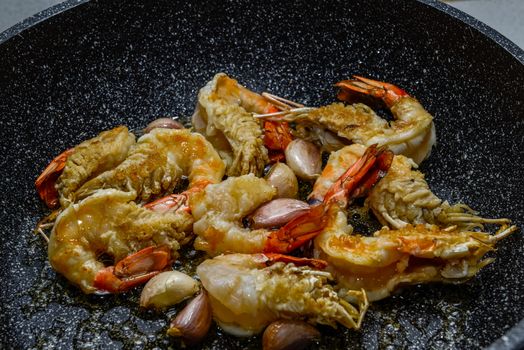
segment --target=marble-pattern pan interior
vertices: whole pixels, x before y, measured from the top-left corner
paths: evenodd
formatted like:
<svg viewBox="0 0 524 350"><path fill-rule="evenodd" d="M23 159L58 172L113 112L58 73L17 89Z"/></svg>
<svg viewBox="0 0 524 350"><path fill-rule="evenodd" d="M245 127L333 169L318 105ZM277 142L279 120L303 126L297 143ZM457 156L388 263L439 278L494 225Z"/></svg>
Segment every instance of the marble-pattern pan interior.
<svg viewBox="0 0 524 350"><path fill-rule="evenodd" d="M38 220L46 213L34 190L33 179L56 154L103 130L123 123L135 130L158 116L176 117L186 122L193 111L197 90L217 72L226 72L257 92L266 90L311 105L324 105L334 100L334 82L357 74L395 83L415 95L434 116L439 142L422 168L436 194L452 202L466 202L486 216L510 218L523 227L524 122L523 118L524 74L522 52L507 44L503 47L477 29L442 11L442 6L413 1L273 1L209 1L202 4L190 1L89 1L50 18L5 40L0 46L0 148L2 156L0 261L1 303L0 341L4 348L131 349L177 346L164 333L174 309L164 315L137 309L138 292L106 297L84 296L51 270L46 260L45 243L31 232ZM485 347L497 340L524 317L524 240L520 232L500 243L496 261L465 285L428 285L410 288L372 306L360 331L322 329L321 349L346 348L438 348L459 349ZM260 338L236 339L214 328L201 347L219 349L260 347ZM524 338L522 331L509 346L517 346Z"/></svg>

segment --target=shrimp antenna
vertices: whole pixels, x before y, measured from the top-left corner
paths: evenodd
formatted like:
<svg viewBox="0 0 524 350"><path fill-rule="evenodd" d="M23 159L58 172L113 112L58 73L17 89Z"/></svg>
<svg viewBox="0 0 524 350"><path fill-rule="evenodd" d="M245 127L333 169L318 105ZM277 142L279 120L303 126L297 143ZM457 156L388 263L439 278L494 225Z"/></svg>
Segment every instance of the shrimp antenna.
<svg viewBox="0 0 524 350"><path fill-rule="evenodd" d="M265 99L274 105L281 110L290 110L294 108L300 108L305 107L304 105L284 98L267 92L263 92L262 95Z"/></svg>

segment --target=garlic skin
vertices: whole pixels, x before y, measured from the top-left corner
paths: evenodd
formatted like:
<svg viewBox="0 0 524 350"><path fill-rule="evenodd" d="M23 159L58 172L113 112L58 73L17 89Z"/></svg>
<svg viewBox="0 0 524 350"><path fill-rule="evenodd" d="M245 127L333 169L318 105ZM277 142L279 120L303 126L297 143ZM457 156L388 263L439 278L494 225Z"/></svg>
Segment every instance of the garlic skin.
<svg viewBox="0 0 524 350"><path fill-rule="evenodd" d="M184 127L181 123L170 118L158 118L147 125L143 132L148 133L154 129L158 128L179 129L184 129Z"/></svg>
<svg viewBox="0 0 524 350"><path fill-rule="evenodd" d="M263 336L263 350L295 350L304 349L311 345L316 341L320 339L320 332L314 327L304 321L296 320L280 320L272 323L265 329Z"/></svg>
<svg viewBox="0 0 524 350"><path fill-rule="evenodd" d="M145 286L142 291L140 299L140 306L146 308L153 308L162 309L176 304L192 296L199 290L199 286L198 282L186 274L176 271L167 271L159 274L150 279Z"/></svg>
<svg viewBox="0 0 524 350"><path fill-rule="evenodd" d="M202 292L190 302L187 305L183 310L179 312L175 318L171 323L169 328L167 334L174 337L180 337L185 344L192 345L199 343L207 334L210 328L212 319L212 311L208 296L206 291L202 288Z"/></svg>
<svg viewBox="0 0 524 350"><path fill-rule="evenodd" d="M277 198L296 198L298 194L298 181L294 172L290 167L283 163L277 162L271 168L265 178L271 185L277 189Z"/></svg>
<svg viewBox="0 0 524 350"><path fill-rule="evenodd" d="M286 163L298 177L304 180L313 180L319 176L321 171L322 163L321 153L318 147L313 143L300 139L294 139L287 147L285 151Z"/></svg>
<svg viewBox="0 0 524 350"><path fill-rule="evenodd" d="M299 200L288 198L279 198L266 203L255 210L250 216L251 227L255 229L262 228L276 228L284 225L293 219L309 210L309 205L305 202Z"/></svg>

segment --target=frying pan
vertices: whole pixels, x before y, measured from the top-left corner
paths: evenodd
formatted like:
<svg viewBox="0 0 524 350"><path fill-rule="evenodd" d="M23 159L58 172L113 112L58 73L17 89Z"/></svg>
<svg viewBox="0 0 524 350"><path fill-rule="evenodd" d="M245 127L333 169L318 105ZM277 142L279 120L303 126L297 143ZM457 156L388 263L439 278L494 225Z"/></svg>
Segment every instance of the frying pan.
<svg viewBox="0 0 524 350"><path fill-rule="evenodd" d="M255 91L268 91L311 105L322 105L334 101L333 82L358 74L394 83L416 96L434 116L439 142L422 168L432 189L442 198L468 203L487 217L509 217L523 227L523 139L524 53L500 34L458 11L435 1L297 1L290 3L274 0L253 2L213 0L202 4L186 1L69 1L51 8L0 35L0 120L2 177L1 186L1 305L0 340L4 348L145 348L178 346L164 334L173 310L162 314L137 309L138 291L114 296L85 296L54 273L47 262L45 243L31 232L46 210L36 196L33 180L56 154L103 130L122 123L136 130L160 115L185 119L192 113L198 89L217 72L227 72ZM524 293L524 241L520 232L499 243L495 261L465 285L428 285L411 287L388 299L373 304L360 331L322 329L320 348L476 348L480 347L517 348L524 344ZM202 347L219 349L260 347L260 338L236 339L214 328Z"/></svg>

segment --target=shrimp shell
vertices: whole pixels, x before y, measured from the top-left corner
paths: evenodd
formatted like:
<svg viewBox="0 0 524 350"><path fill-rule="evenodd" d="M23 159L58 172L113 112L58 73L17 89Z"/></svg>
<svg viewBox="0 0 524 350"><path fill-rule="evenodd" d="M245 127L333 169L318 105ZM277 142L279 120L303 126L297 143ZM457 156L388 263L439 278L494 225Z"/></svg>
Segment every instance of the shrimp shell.
<svg viewBox="0 0 524 350"><path fill-rule="evenodd" d="M243 228L242 219L264 203L269 201L275 196L277 191L264 179L256 177L252 174L239 177L231 177L219 184L209 185L202 191L193 195L190 199L190 206L195 222L193 227L194 233L198 236L195 240L195 249L205 250L208 254L215 255L226 252L250 253L262 252L269 232L265 229L252 230L248 228Z"/></svg>
<svg viewBox="0 0 524 350"><path fill-rule="evenodd" d="M464 204L451 205L439 198L430 190L423 173L416 171L417 165L413 160L401 155L396 155L393 160L388 172L371 190L365 202L366 206L371 209L381 224L386 225L392 228L399 229L408 225L427 224L434 224L441 227L456 226L464 230L470 230L476 227L482 228L482 224L488 223L497 224L506 224L511 221L507 219L492 219L479 217L471 208ZM362 155L366 148L358 144L353 144L331 154L329 159L321 175L316 181L309 200L321 201L328 190L334 182L344 171L348 167L355 163Z"/></svg>
<svg viewBox="0 0 524 350"><path fill-rule="evenodd" d="M370 301L380 300L388 296L401 284L416 284L432 282L460 283L476 275L480 269L492 262L492 258L483 259L486 253L493 250L496 242L506 237L517 229L515 226L503 226L493 236L486 232L464 231L453 227L442 229L434 225L409 225L397 230L392 230L386 227L374 233L372 237L353 234L353 228L347 224L347 216L342 210L331 213L332 221L328 228L315 239L315 257L326 260L330 264L328 270L333 273L341 290L352 290L362 288L366 291Z"/></svg>
<svg viewBox="0 0 524 350"><path fill-rule="evenodd" d="M226 163L228 176L237 176L252 173L260 176L265 166L269 161L266 149L263 142L263 131L259 122L253 117L252 112L261 113L271 106L263 97L246 89L235 80L230 78L225 73L219 73L214 76L213 80L207 83L200 91L198 95L198 102L192 120L196 131L202 133L212 143Z"/></svg>
<svg viewBox="0 0 524 350"><path fill-rule="evenodd" d="M48 252L49 261L54 269L80 288L86 293L92 293L97 290L93 285L95 277L99 271L106 266L98 259L101 253L105 253L113 257L116 263L132 253L149 246L167 246L171 249L172 255L176 257L181 244L186 243L189 237L186 233L190 231L192 222L191 215L185 212L169 212L160 214L139 206L132 201L137 195L133 192L125 192L114 189L105 189L96 192L85 199L66 208L57 218L49 239Z"/></svg>
<svg viewBox="0 0 524 350"><path fill-rule="evenodd" d="M120 164L127 156L130 149L135 143L135 136L124 126L120 126L113 129L102 132L97 136L81 143L75 147L72 154L68 157L63 171L57 181L56 185L59 195L60 203L63 209L76 201L75 192L88 180L107 170L112 169Z"/></svg>
<svg viewBox="0 0 524 350"><path fill-rule="evenodd" d="M396 154L401 154L411 158L418 164L428 156L436 139L433 118L420 104L417 100L411 97L403 97L390 108L396 120L388 123L385 119L380 118L370 107L360 103L349 105L345 105L341 103L335 103L322 107L313 109L308 113L293 117L294 121L298 123L311 124L315 127L323 127L335 133L339 136L349 141L367 146L374 144L385 145ZM303 126L297 130L297 136L307 138L306 130Z"/></svg>
<svg viewBox="0 0 524 350"><path fill-rule="evenodd" d="M77 198L85 198L99 189L108 188L113 188L125 191L134 191L140 201L146 202L155 197L163 196L172 193L177 184L183 175L187 175L189 180L189 188L205 183L219 183L224 175L224 164L213 147L202 135L185 130L168 129L158 128L140 138L130 152L125 161L115 168L105 172L85 183L77 192Z"/></svg>
<svg viewBox="0 0 524 350"><path fill-rule="evenodd" d="M248 336L259 333L270 323L282 318L289 319L300 318L314 324L323 324L336 327L337 322L348 328L358 329L367 306L365 294L355 291L342 295L337 294L328 283L332 274L304 266L296 268L295 264L279 262L267 267L263 254L230 254L216 257L205 261L197 267L197 273L209 295L215 320L226 332L239 336ZM358 300L359 307L352 306L344 297Z"/></svg>

